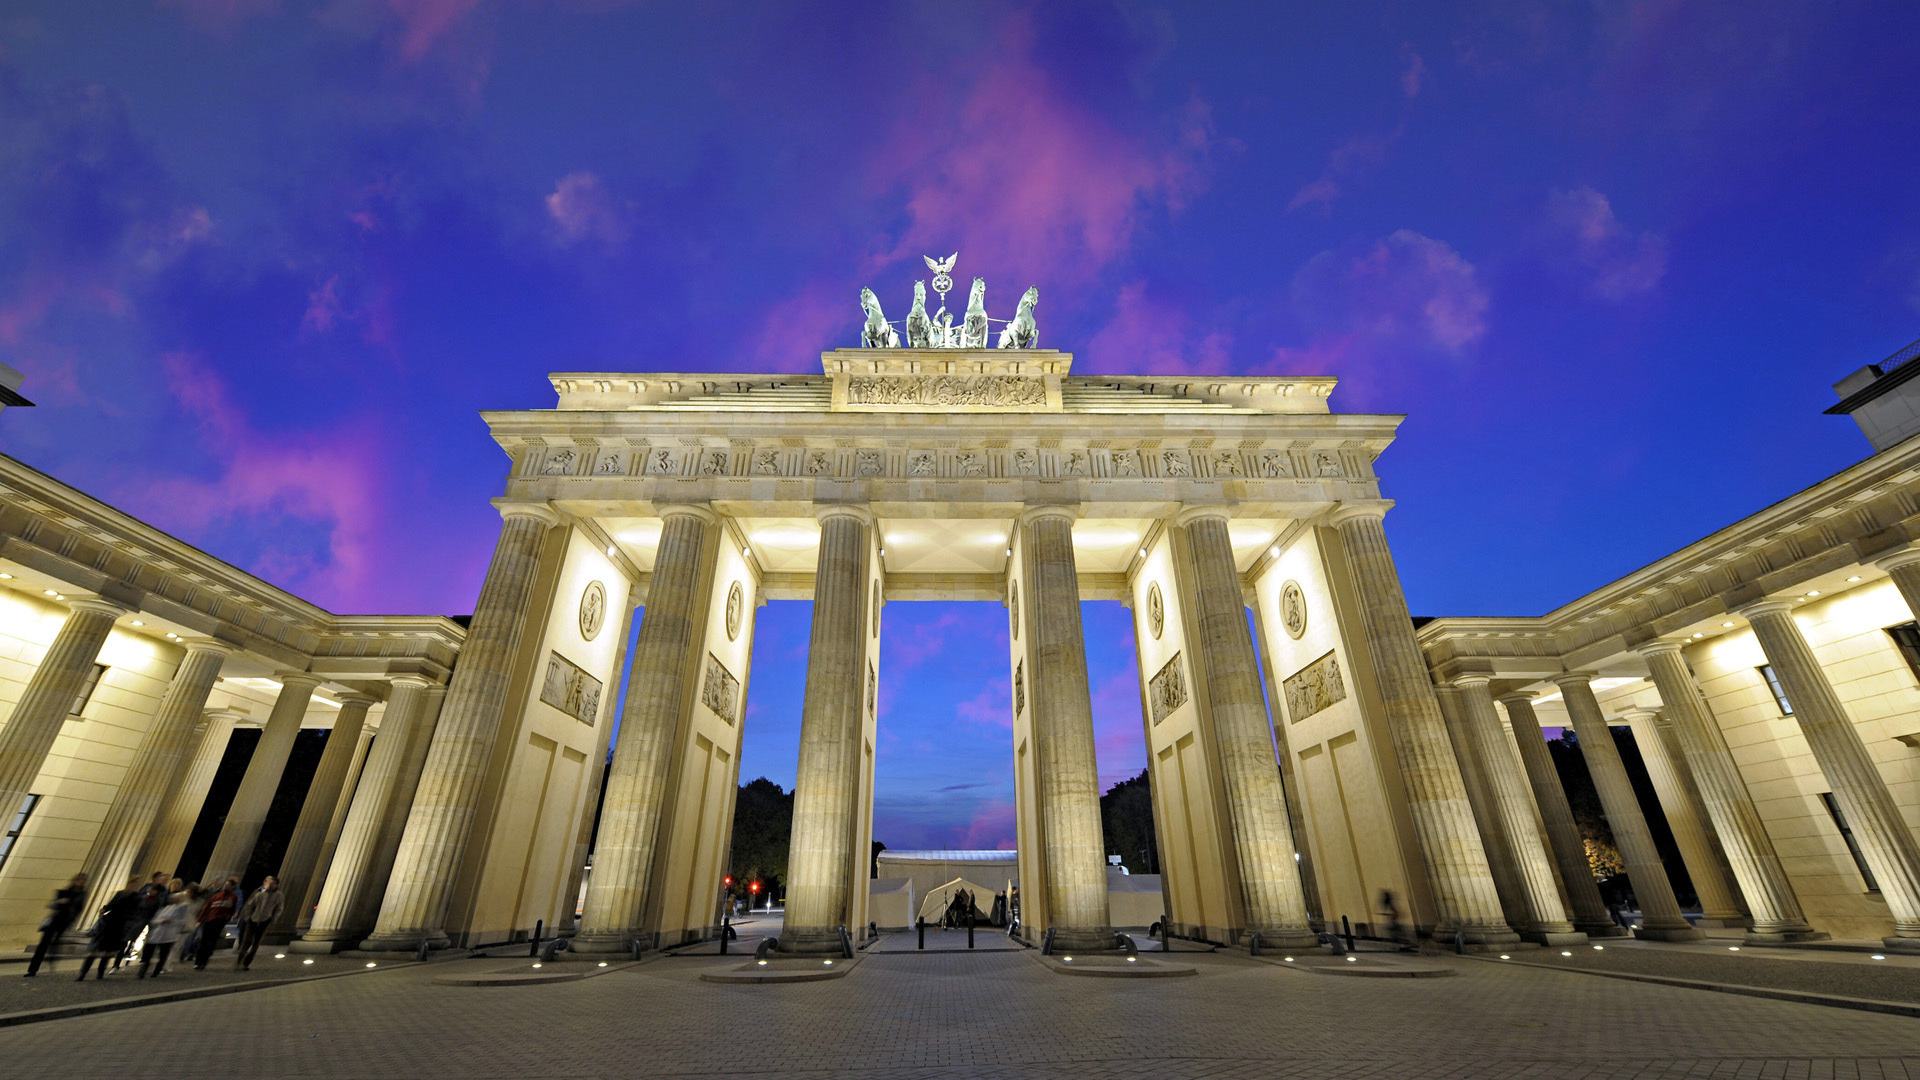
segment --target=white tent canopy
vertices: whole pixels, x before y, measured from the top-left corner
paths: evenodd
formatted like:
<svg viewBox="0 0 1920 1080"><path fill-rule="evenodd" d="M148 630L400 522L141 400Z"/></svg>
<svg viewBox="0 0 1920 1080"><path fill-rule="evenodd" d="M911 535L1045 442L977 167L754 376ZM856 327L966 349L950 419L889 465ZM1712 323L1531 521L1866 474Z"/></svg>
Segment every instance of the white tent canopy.
<svg viewBox="0 0 1920 1080"><path fill-rule="evenodd" d="M929 891L920 907L919 918L931 922L938 922L953 901L955 894L961 891L970 891L973 895L973 901L983 920L991 913L995 890L969 881L963 878L956 878L947 883Z"/></svg>

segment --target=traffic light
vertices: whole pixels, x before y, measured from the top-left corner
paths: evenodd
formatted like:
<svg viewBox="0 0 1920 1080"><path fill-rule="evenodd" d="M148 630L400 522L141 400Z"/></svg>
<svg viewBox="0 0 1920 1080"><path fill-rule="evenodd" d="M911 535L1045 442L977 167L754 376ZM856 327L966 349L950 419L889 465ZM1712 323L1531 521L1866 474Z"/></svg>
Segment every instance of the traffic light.
<svg viewBox="0 0 1920 1080"><path fill-rule="evenodd" d="M757 893L760 888L760 884L756 881L749 885L750 892Z"/></svg>
<svg viewBox="0 0 1920 1080"><path fill-rule="evenodd" d="M723 878L723 882L724 886L730 889L733 881L732 877L729 875Z"/></svg>

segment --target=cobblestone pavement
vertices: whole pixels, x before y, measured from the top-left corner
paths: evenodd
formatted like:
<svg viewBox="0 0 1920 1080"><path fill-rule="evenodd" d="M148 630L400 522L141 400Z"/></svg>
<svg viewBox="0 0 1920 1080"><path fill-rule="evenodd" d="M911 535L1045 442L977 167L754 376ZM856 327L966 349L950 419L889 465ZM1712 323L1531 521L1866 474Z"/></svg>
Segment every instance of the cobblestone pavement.
<svg viewBox="0 0 1920 1080"><path fill-rule="evenodd" d="M432 986L433 973L484 961L451 961L0 1030L0 1069L10 1078L199 1075L210 1069L268 1076L643 1077L780 1076L782 1080L1169 1077L1909 1077L1920 1078L1920 1020L1459 960L1457 979L1367 980L1313 975L1227 955L1194 955L1197 978L1137 981L1067 978L1048 974L1024 952L879 956L839 980L787 986L721 986L697 980L718 959L662 961L586 981L512 989Z"/></svg>
<svg viewBox="0 0 1920 1080"><path fill-rule="evenodd" d="M1755 986L1888 1001L1920 1003L1920 957L1882 953L1883 960L1873 960L1870 954L1851 952L1824 953L1754 947L1729 948L1621 942L1604 944L1603 948L1538 949L1514 954L1517 960L1602 971L1625 972L1747 986Z"/></svg>
<svg viewBox="0 0 1920 1080"><path fill-rule="evenodd" d="M163 976L136 979L137 962L97 980L91 971L85 984L76 982L81 960L62 956L55 971L44 967L33 979L24 978L25 963L0 964L0 1015L64 1006L83 1005L114 998L128 998L236 984L313 977L363 969L364 962L329 956L305 957L293 953L277 961L273 956L285 950L263 948L248 971L234 971L232 951L216 953L205 971L194 971L191 961L170 964ZM303 959L314 959L314 964L302 964Z"/></svg>

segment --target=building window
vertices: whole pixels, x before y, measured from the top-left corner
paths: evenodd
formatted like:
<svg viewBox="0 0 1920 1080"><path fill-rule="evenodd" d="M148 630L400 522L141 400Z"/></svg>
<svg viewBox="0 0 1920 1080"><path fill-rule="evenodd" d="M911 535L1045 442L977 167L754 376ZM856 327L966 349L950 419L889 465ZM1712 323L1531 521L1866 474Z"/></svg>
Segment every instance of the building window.
<svg viewBox="0 0 1920 1080"><path fill-rule="evenodd" d="M0 839L0 868L4 868L10 853L41 796L36 794L27 794L9 823L4 837Z"/></svg>
<svg viewBox="0 0 1920 1080"><path fill-rule="evenodd" d="M1920 679L1920 623L1910 622L1887 628L1886 631L1916 677Z"/></svg>
<svg viewBox="0 0 1920 1080"><path fill-rule="evenodd" d="M1773 696L1782 714L1788 716L1793 715L1793 709L1772 666L1768 665L1760 665L1757 669Z"/></svg>
<svg viewBox="0 0 1920 1080"><path fill-rule="evenodd" d="M81 716L105 673L108 669L106 665L95 663L88 674L85 681L77 694L70 711L71 716Z"/></svg>
<svg viewBox="0 0 1920 1080"><path fill-rule="evenodd" d="M1854 862L1865 883L1868 892L1880 892L1873 874L1836 800L1831 792L1824 792L1819 796L1840 833Z"/></svg>

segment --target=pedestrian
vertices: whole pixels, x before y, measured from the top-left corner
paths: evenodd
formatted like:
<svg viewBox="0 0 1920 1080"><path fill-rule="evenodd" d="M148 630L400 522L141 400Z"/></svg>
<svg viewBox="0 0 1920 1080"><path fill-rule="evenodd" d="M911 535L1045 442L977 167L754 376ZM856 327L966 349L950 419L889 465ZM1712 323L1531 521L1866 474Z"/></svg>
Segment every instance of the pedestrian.
<svg viewBox="0 0 1920 1080"><path fill-rule="evenodd" d="M1385 919L1388 940L1404 950L1413 947L1414 943L1406 932L1406 927L1401 921L1399 908L1394 893L1388 889L1382 889L1380 896L1381 912Z"/></svg>
<svg viewBox="0 0 1920 1080"><path fill-rule="evenodd" d="M60 937L77 919L85 900L87 874L75 874L67 886L57 891L49 906L49 913L39 926L40 938L24 977L35 977L44 961L52 971Z"/></svg>
<svg viewBox="0 0 1920 1080"><path fill-rule="evenodd" d="M137 978L147 978L149 964L158 961L152 973L156 977L163 973L173 947L186 932L192 919L191 894L185 891L177 891L169 895L166 902L149 923ZM174 878L173 885L180 885L179 880Z"/></svg>
<svg viewBox="0 0 1920 1080"><path fill-rule="evenodd" d="M198 939L194 965L196 970L204 970L221 940L227 923L236 915L239 906L238 879L230 875L207 899L200 909L198 916Z"/></svg>
<svg viewBox="0 0 1920 1080"><path fill-rule="evenodd" d="M126 926L136 917L141 898L142 879L136 876L129 879L125 888L114 895L101 909L90 936L88 951L76 981L84 981L88 970L97 960L98 966L96 981L104 978L110 961L119 957L126 944Z"/></svg>
<svg viewBox="0 0 1920 1080"><path fill-rule="evenodd" d="M240 913L240 928L235 965L235 970L248 970L256 952L269 927L280 915L284 906L284 896L279 890L276 876L268 876L260 888L246 902Z"/></svg>
<svg viewBox="0 0 1920 1080"><path fill-rule="evenodd" d="M163 872L154 872L140 891L140 901L134 915L128 922L126 929L126 942L121 954L114 961L114 970L119 971L123 962L130 963L141 936L158 912L166 903L171 892L168 886L168 875Z"/></svg>

